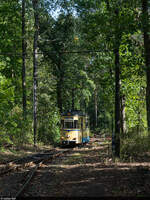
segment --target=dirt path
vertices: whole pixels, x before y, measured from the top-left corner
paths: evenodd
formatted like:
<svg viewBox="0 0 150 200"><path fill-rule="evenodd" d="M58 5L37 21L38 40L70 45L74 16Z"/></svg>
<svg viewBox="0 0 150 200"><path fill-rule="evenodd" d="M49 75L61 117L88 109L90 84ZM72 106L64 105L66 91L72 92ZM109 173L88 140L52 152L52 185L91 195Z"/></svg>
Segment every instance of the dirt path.
<svg viewBox="0 0 150 200"><path fill-rule="evenodd" d="M25 196L41 196L64 197L90 197L113 196L150 196L150 161L146 163L119 163L119 162L115 164L113 163L108 151L108 145L103 143L101 140L96 140L97 142L90 144L83 148L79 149L74 149L72 153L58 159L41 168L38 173L37 176Z"/></svg>
<svg viewBox="0 0 150 200"><path fill-rule="evenodd" d="M62 157L60 157L42 166L38 171L32 182L25 192L23 196L58 197L91 197L114 196L134 196L138 197L149 196L150 198L150 158L148 158L146 162L119 163L113 163L110 155L108 149L108 145L104 143L101 139L92 139L96 142L91 143L86 146L82 148L76 148L70 153ZM0 187L2 186L0 183Z"/></svg>

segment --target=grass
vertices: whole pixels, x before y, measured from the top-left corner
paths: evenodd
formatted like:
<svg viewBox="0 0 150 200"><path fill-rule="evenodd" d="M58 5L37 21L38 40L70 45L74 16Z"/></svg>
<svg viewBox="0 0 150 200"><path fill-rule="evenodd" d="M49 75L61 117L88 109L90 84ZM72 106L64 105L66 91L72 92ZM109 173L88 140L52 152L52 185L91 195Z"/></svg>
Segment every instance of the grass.
<svg viewBox="0 0 150 200"><path fill-rule="evenodd" d="M82 157L85 156L83 154L79 153L76 153L72 154L70 157L66 158L68 159L63 162L66 164L80 163L80 164L84 163L84 161Z"/></svg>
<svg viewBox="0 0 150 200"><path fill-rule="evenodd" d="M138 156L150 151L149 138L147 136L135 135L133 136L131 136L127 138L122 139L121 142L121 159L124 160L128 160L130 159Z"/></svg>
<svg viewBox="0 0 150 200"><path fill-rule="evenodd" d="M33 145L26 145L28 144L17 147L4 148L4 147L0 149L0 162L7 161L14 159L20 158L26 156L33 154L37 152L41 152L52 148L52 146L41 145L37 145L39 146L35 148Z"/></svg>

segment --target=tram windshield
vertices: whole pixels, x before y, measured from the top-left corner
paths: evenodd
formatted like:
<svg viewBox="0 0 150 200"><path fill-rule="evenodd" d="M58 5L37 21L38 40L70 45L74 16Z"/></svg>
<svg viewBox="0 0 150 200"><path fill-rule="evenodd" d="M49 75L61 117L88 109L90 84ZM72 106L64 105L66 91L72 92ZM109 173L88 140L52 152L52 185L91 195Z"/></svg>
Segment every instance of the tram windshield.
<svg viewBox="0 0 150 200"><path fill-rule="evenodd" d="M63 129L68 128L78 128L78 120L62 120L61 123L62 124L62 128L65 128Z"/></svg>

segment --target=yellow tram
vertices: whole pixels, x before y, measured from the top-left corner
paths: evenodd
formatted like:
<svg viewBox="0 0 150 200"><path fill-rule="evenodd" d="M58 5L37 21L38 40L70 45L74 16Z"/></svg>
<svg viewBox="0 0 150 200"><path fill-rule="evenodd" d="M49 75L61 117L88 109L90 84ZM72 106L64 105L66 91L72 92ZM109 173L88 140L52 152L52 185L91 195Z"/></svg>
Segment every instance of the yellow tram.
<svg viewBox="0 0 150 200"><path fill-rule="evenodd" d="M73 144L79 144L88 143L90 139L89 134L90 133L88 125L88 119L87 115L86 115L80 111L76 110L78 111L72 111L64 112L61 116L61 139L60 137L61 143L62 145Z"/></svg>

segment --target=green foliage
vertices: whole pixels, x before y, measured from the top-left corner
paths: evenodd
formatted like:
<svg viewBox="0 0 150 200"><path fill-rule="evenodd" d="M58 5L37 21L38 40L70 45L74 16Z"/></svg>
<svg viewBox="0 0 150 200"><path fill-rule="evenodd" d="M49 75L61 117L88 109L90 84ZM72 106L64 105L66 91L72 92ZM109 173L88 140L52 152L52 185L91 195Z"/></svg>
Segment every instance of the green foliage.
<svg viewBox="0 0 150 200"><path fill-rule="evenodd" d="M60 130L60 115L57 102L58 94L58 85L61 89L62 110L67 110L72 108L73 92L74 90L74 100L75 108L88 112L90 118L91 128L97 133L112 133L112 127L114 123L114 107L115 95L114 48L118 45L120 46L119 51L120 57L121 97L125 95L125 116L126 126L129 137L122 141L122 148L121 152L123 156L134 150L138 152L138 144L142 152L142 144L145 144L144 151L148 148L146 140L146 136L139 136L147 127L146 121L145 96L146 83L143 53L143 38L141 30L140 5L138 0L133 3L129 0L123 1L119 4L115 1L93 1L89 0L83 1L78 0L72 1L60 1L56 3L55 1L40 0L40 7L39 12L40 19L38 48L40 53L38 56L38 106L38 133L37 137L39 142L55 144L59 142ZM26 1L26 33L25 37L27 46L26 72L27 102L27 119L23 120L22 113L21 64L22 66L21 56L15 55L22 52L21 23L21 5L20 1L12 0L11 2L2 0L0 7L0 111L0 144L9 143L20 143L27 142L32 143L33 139L32 117L33 113L32 100L33 96L32 79L32 57L34 25L33 20L33 11L31 1ZM83 51L86 50L98 50L101 52L85 53L65 53L65 51ZM55 7L60 11L59 15L54 17L49 14ZM95 125L96 105L97 107L97 128ZM130 137L132 132L136 132L138 136ZM116 8L120 10L117 18L116 15Z"/></svg>
<svg viewBox="0 0 150 200"><path fill-rule="evenodd" d="M31 137L29 127L29 120L27 121L23 121L22 113L22 109L16 105L8 112L7 111L7 116L4 116L3 120L5 121L2 121L6 123L0 123L1 133L0 131L1 135L0 144L2 145L6 143L11 144L17 144L17 145L25 143L31 142Z"/></svg>
<svg viewBox="0 0 150 200"><path fill-rule="evenodd" d="M40 120L39 119L38 136L38 141L40 141L44 143L45 144L55 144L59 143L60 135L60 119L59 115L57 111L53 111L49 112L45 115L43 116L44 118Z"/></svg>
<svg viewBox="0 0 150 200"><path fill-rule="evenodd" d="M38 87L38 141L42 142L46 144L55 144L59 142L60 132L59 128L60 124L60 118L58 110L57 111L55 92L56 82L55 78L52 74L52 70L49 68L49 64L47 64L41 60L38 76L40 81L39 80Z"/></svg>
<svg viewBox="0 0 150 200"><path fill-rule="evenodd" d="M147 152L150 151L149 140L147 134L144 134L143 132L139 135L137 135L137 132L130 132L130 135L127 137L123 139L122 138L121 147L121 159L124 160L130 160L130 159L134 160L138 155L142 155Z"/></svg>

